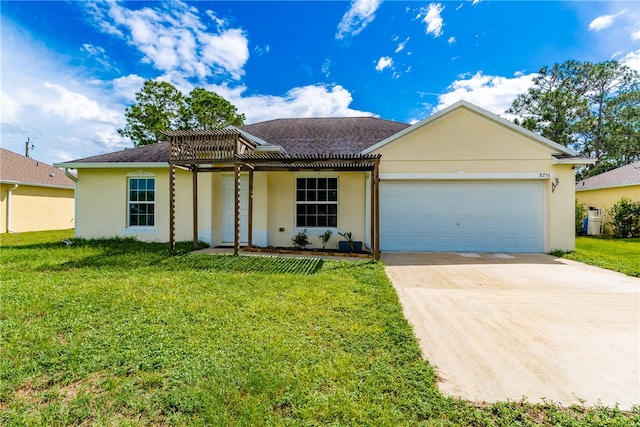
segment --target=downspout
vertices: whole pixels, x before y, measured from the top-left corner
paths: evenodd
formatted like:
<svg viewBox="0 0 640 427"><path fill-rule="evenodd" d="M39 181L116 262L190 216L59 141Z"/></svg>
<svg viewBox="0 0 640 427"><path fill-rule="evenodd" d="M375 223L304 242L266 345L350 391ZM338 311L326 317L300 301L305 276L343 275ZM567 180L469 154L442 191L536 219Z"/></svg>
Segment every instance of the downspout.
<svg viewBox="0 0 640 427"><path fill-rule="evenodd" d="M75 183L77 183L77 176L74 175L69 172L69 168L64 168L64 174Z"/></svg>
<svg viewBox="0 0 640 427"><path fill-rule="evenodd" d="M14 184L14 186L7 191L7 210L6 225L7 233L17 233L17 232L11 229L11 216L12 210L11 205L12 197L12 192L19 187L19 184Z"/></svg>

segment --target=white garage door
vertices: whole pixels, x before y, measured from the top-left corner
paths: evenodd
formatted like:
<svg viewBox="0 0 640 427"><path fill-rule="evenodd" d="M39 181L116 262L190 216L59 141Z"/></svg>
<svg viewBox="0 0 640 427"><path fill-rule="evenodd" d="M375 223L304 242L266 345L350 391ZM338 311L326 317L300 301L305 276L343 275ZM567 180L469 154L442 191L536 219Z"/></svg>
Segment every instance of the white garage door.
<svg viewBox="0 0 640 427"><path fill-rule="evenodd" d="M544 252L545 208L545 189L543 181L382 181L380 189L380 243L382 251L461 251L484 252Z"/></svg>

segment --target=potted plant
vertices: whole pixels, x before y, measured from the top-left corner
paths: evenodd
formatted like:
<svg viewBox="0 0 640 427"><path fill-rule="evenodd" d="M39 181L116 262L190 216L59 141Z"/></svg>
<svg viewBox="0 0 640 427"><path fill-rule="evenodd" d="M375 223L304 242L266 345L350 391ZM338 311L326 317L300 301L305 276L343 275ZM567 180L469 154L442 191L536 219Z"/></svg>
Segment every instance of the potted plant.
<svg viewBox="0 0 640 427"><path fill-rule="evenodd" d="M339 232L338 234L346 240L339 242L339 252L362 252L362 241L354 241L352 237L352 232Z"/></svg>

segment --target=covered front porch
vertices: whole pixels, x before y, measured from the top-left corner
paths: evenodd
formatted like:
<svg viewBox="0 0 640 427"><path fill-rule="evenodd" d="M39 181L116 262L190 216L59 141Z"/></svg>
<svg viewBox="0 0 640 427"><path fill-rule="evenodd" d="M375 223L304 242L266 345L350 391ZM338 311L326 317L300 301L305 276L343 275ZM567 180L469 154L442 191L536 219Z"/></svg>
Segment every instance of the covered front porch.
<svg viewBox="0 0 640 427"><path fill-rule="evenodd" d="M281 173L323 173L364 172L367 177L367 207L369 244L373 258L377 260L380 256L379 231L379 167L380 155L289 155L278 147L258 143L236 129L229 128L221 130L172 131L163 132L170 144L169 172L170 198L170 245L172 252L175 248L176 222L176 169L188 170L192 175L192 197L193 243L195 248L198 243L198 174L220 172L231 174L233 181L233 253L237 255L241 249L240 225L241 207L241 176L247 176L248 183L247 200L247 225L246 250L251 251L254 246L254 172Z"/></svg>

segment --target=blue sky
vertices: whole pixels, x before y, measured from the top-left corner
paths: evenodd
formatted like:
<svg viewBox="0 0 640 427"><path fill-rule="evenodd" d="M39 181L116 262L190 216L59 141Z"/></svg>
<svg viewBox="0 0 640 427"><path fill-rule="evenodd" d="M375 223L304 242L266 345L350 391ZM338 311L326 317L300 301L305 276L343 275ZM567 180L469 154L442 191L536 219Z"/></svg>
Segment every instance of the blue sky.
<svg viewBox="0 0 640 427"><path fill-rule="evenodd" d="M28 137L34 146L32 157L50 164L132 147L131 142L118 136L115 129L124 126L124 110L147 78L168 80L185 93L198 86L215 91L237 106L249 123L283 117L373 116L412 123L463 98L506 118L504 111L518 93L526 92L539 68L571 59L596 62L615 59L640 71L640 1L403 1L357 0L348 1L223 1L213 2L1 1L0 135L2 147L22 154Z"/></svg>

